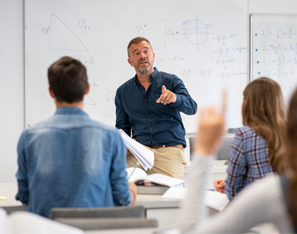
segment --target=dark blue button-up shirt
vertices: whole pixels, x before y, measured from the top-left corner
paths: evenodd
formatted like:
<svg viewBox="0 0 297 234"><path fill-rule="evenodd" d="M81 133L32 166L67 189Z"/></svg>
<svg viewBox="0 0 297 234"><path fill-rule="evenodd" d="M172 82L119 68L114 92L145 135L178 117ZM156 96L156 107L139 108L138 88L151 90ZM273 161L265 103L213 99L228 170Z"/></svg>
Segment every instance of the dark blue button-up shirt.
<svg viewBox="0 0 297 234"><path fill-rule="evenodd" d="M126 148L117 130L106 126L90 119L85 112L77 108L68 107L58 108L53 117L27 129L22 134L18 146L18 170L16 175L18 182L18 192L15 198L28 205L29 211L47 217L49 216L50 209L54 207L108 207L129 205L131 201L129 189L126 177Z"/></svg>
<svg viewBox="0 0 297 234"><path fill-rule="evenodd" d="M190 96L181 79L174 75L162 72L159 72L156 67L150 78L150 85L146 92L144 87L140 85L137 79L137 75L120 86L117 91L115 100L116 110L116 127L124 130L129 136L132 128L132 137L144 145L175 145L182 144L186 148L185 135L185 131L180 114L180 112L190 115L196 114L197 103ZM165 105L161 103L156 103L156 100L162 95L162 85L165 85L166 89L172 91L177 97L176 102Z"/></svg>

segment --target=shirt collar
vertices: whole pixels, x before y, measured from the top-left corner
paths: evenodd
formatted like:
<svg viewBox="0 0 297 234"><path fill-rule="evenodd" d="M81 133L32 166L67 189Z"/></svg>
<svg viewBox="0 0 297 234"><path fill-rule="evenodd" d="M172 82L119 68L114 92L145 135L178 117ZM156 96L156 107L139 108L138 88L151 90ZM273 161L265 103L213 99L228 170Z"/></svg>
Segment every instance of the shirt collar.
<svg viewBox="0 0 297 234"><path fill-rule="evenodd" d="M74 115L83 115L88 116L88 114L82 110L78 108L74 107L60 107L62 108L58 108L55 113L55 115L63 114Z"/></svg>

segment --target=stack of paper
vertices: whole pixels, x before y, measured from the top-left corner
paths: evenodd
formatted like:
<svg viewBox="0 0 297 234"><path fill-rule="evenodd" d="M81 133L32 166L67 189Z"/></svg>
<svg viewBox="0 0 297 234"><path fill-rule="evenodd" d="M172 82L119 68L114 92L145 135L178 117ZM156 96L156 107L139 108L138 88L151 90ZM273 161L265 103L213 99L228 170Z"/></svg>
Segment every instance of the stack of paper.
<svg viewBox="0 0 297 234"><path fill-rule="evenodd" d="M226 194L214 191L205 191L205 197L204 204L209 207L210 207L219 211L221 211L228 205L229 201L229 200Z"/></svg>
<svg viewBox="0 0 297 234"><path fill-rule="evenodd" d="M132 139L121 129L119 131L123 140L125 145L136 158L145 170L150 169L153 167L154 163L154 153L140 144L136 141Z"/></svg>

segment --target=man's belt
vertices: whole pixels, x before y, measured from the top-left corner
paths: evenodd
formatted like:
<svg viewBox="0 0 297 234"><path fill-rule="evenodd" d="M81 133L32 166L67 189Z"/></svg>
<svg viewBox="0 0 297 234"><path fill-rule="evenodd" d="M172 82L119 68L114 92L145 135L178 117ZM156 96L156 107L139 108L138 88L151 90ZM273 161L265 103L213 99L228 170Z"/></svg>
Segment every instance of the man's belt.
<svg viewBox="0 0 297 234"><path fill-rule="evenodd" d="M156 149L160 148L173 147L178 148L182 150L183 150L183 145L181 144L177 145L170 146L164 145L146 145L151 148L156 148Z"/></svg>

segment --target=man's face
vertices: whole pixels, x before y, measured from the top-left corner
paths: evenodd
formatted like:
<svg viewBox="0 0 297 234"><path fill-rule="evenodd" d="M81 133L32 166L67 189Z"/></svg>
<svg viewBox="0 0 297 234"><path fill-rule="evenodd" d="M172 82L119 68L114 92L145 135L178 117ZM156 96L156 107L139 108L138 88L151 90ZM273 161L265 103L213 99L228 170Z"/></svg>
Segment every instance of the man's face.
<svg viewBox="0 0 297 234"><path fill-rule="evenodd" d="M152 49L149 44L145 41L143 41L137 44L132 44L129 49L129 56L128 61L130 65L134 67L137 73L143 74L147 74L153 68L155 57L155 53L153 53Z"/></svg>

